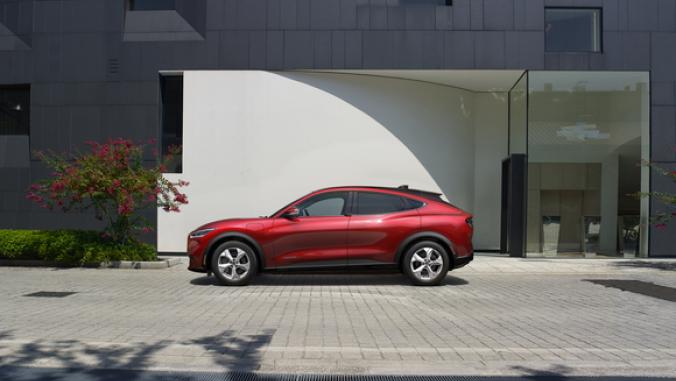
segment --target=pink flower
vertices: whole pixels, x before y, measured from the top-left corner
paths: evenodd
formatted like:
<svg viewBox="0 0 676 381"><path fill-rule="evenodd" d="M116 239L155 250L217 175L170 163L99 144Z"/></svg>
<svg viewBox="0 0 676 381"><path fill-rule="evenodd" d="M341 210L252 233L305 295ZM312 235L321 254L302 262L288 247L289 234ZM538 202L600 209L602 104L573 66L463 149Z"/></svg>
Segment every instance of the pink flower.
<svg viewBox="0 0 676 381"><path fill-rule="evenodd" d="M661 230L665 230L667 228L667 224L663 223L660 223L655 225L657 229Z"/></svg>
<svg viewBox="0 0 676 381"><path fill-rule="evenodd" d="M175 197L174 201L178 203L187 204L188 204L187 196L184 194L178 193Z"/></svg>
<svg viewBox="0 0 676 381"><path fill-rule="evenodd" d="M61 192L65 188L65 184L63 182L59 181L54 181L56 182L53 182L50 188L52 192Z"/></svg>

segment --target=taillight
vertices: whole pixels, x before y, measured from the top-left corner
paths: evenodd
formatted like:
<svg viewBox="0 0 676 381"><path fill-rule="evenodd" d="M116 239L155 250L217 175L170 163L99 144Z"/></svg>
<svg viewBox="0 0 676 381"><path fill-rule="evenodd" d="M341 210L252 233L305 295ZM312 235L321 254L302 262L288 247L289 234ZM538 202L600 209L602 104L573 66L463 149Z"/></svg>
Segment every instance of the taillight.
<svg viewBox="0 0 676 381"><path fill-rule="evenodd" d="M466 220L466 222L469 226L473 228L473 219L472 217L468 217Z"/></svg>

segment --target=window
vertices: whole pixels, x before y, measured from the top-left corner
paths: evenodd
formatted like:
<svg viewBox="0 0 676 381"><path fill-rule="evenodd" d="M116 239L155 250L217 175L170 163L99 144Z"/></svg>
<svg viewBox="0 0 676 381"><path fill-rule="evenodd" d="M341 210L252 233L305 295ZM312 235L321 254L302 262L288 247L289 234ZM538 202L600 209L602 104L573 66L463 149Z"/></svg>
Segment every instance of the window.
<svg viewBox="0 0 676 381"><path fill-rule="evenodd" d="M546 27L545 28L546 50L550 52L601 52L601 9L595 8L545 8Z"/></svg>
<svg viewBox="0 0 676 381"><path fill-rule="evenodd" d="M314 217L325 216L341 216L345 214L345 209L347 202L348 192L333 192L331 193L326 193L315 196L303 202L299 207L301 216L310 216Z"/></svg>
<svg viewBox="0 0 676 381"><path fill-rule="evenodd" d="M178 74L173 76L160 76L161 96L161 124L162 128L161 145L161 151L162 155L166 155L174 147L182 147L183 141L183 77ZM168 173L182 173L182 155L177 155L167 169Z"/></svg>
<svg viewBox="0 0 676 381"><path fill-rule="evenodd" d="M169 10L176 10L176 0L129 0L129 10L134 11L146 11Z"/></svg>
<svg viewBox="0 0 676 381"><path fill-rule="evenodd" d="M356 212L357 215L370 215L391 213L409 209L408 205L406 205L403 198L399 196L379 193L363 192L358 192Z"/></svg>
<svg viewBox="0 0 676 381"><path fill-rule="evenodd" d="M0 135L29 135L30 117L30 85L9 85L7 86L0 86Z"/></svg>
<svg viewBox="0 0 676 381"><path fill-rule="evenodd" d="M408 210L417 209L423 207L425 204L422 202L417 200L406 198L406 203L408 204L406 208Z"/></svg>

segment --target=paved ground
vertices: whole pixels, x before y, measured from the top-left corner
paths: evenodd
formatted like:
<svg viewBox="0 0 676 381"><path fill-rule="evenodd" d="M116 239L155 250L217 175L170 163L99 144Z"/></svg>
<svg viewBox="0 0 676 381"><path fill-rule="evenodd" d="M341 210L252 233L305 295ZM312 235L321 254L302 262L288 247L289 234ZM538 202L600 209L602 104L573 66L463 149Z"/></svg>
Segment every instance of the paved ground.
<svg viewBox="0 0 676 381"><path fill-rule="evenodd" d="M402 275L392 273L264 274L249 287L231 288L216 286L212 279L187 271L183 265L166 270L131 270L0 268L0 377L20 376L25 369L43 368L82 369L88 368L211 371L301 372L367 374L534 375L602 375L621 376L643 375L676 377L676 303L591 283L592 279L634 279L676 288L676 261L540 259L514 259L483 256L467 267L451 273L441 287L428 288L412 287ZM37 291L68 291L76 293L62 298L24 297Z"/></svg>

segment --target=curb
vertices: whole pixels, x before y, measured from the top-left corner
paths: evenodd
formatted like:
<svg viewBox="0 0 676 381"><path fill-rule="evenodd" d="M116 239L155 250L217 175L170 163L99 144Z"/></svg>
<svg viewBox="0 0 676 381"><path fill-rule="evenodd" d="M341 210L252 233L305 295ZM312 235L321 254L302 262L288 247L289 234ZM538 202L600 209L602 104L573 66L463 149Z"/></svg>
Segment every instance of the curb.
<svg viewBox="0 0 676 381"><path fill-rule="evenodd" d="M75 265L71 265L55 262L36 260L22 260L0 259L0 266L15 267L38 267L81 268L119 269L129 269L152 270L165 269L170 268L179 264L182 262L180 258L159 258L159 261L121 261L105 262L98 264L86 264L79 266Z"/></svg>

